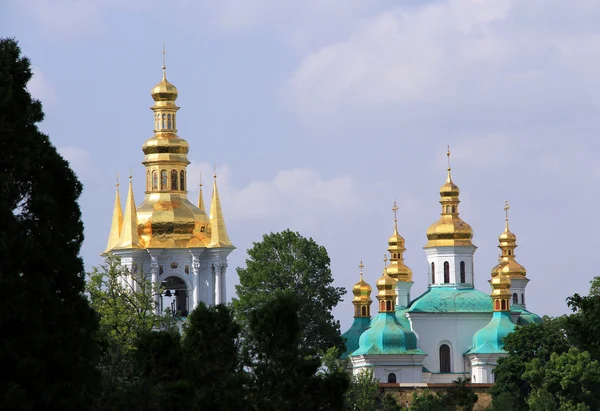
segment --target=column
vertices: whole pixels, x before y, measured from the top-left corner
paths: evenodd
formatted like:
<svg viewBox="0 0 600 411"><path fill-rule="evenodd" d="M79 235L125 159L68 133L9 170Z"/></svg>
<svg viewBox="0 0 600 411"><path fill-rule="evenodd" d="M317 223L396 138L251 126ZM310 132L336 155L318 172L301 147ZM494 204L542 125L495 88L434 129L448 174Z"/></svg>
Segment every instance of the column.
<svg viewBox="0 0 600 411"><path fill-rule="evenodd" d="M215 275L215 279L213 287L214 300L214 304L217 305L221 303L221 263L213 263L214 271Z"/></svg>
<svg viewBox="0 0 600 411"><path fill-rule="evenodd" d="M198 304L201 300L202 279L201 276L201 265L199 255L199 253L194 253L190 251L192 258L192 284L193 290L191 290L191 294L192 306L190 307L190 311L197 307Z"/></svg>
<svg viewBox="0 0 600 411"><path fill-rule="evenodd" d="M227 299L226 298L226 275L227 263L222 263L221 266L221 285L220 283L221 289L221 301L222 303L226 303Z"/></svg>
<svg viewBox="0 0 600 411"><path fill-rule="evenodd" d="M154 303L154 311L157 315L161 313L159 302L160 294L160 287L158 270L159 266L158 261L158 254L148 251L150 255L151 262L150 266L151 270L151 274L152 288Z"/></svg>

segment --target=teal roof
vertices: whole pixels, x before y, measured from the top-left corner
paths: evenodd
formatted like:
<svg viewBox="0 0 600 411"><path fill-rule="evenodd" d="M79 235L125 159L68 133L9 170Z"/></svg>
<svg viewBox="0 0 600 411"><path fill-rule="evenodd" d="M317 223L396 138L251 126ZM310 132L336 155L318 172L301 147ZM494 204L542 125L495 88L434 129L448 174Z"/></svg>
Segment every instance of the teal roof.
<svg viewBox="0 0 600 411"><path fill-rule="evenodd" d="M343 339L344 337L346 348L346 352L342 354L341 358L345 358L353 352L359 348L359 339L363 332L370 326L371 319L367 317L355 317L351 326L347 331L342 334Z"/></svg>
<svg viewBox="0 0 600 411"><path fill-rule="evenodd" d="M402 327L408 330L411 330L411 327L410 322L406 316L406 313L408 309L406 308L398 309L397 307L396 312L396 318Z"/></svg>
<svg viewBox="0 0 600 411"><path fill-rule="evenodd" d="M493 313L491 321L474 335L473 340L473 347L466 354L483 354L506 353L503 349L504 341L503 343L504 338L514 330L515 326L510 317L510 312L502 312L498 311Z"/></svg>
<svg viewBox="0 0 600 411"><path fill-rule="evenodd" d="M359 343L359 348L350 355L354 356L356 355L379 354L426 354L417 347L417 340L415 334L411 331L402 327L396 318L396 313L392 312L388 313L380 313L372 319L370 327L360 336Z"/></svg>
<svg viewBox="0 0 600 411"><path fill-rule="evenodd" d="M513 312L519 312L519 317L516 324L520 325L539 324L544 321L536 314L530 312L523 308L513 306L511 308Z"/></svg>
<svg viewBox="0 0 600 411"><path fill-rule="evenodd" d="M412 301L407 311L412 312L451 313L462 312L466 313L481 312L493 312L492 301L490 295L482 292L473 288L461 288L442 286L433 286L427 291Z"/></svg>

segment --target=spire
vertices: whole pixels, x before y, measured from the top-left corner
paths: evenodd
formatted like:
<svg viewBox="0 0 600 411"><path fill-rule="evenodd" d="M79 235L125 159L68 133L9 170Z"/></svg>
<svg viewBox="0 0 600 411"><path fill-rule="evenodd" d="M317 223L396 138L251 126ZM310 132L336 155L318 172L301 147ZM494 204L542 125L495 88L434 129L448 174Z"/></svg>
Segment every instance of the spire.
<svg viewBox="0 0 600 411"><path fill-rule="evenodd" d="M130 173L129 180L129 186L122 226L122 227L118 244L114 248L118 249L131 248L140 248L140 240L138 230L138 225L137 212L134 197L132 183L132 177Z"/></svg>
<svg viewBox="0 0 600 411"><path fill-rule="evenodd" d="M499 264L492 269L492 276L495 276L501 267L503 274L511 278L526 278L526 269L515 260L515 249L517 248L516 239L516 235L509 230L509 222L508 211L511 209L507 199L505 203L504 209L505 213L505 228L498 238L499 238L499 247L501 251L501 258Z"/></svg>
<svg viewBox="0 0 600 411"><path fill-rule="evenodd" d="M405 265L403 261L403 252L406 251L404 238L398 234L397 221L397 213L398 207L395 199L392 209L394 216L394 233L388 240L388 251L390 254L390 264L385 269L385 273L396 280L401 281L408 282L412 281L412 270Z"/></svg>
<svg viewBox="0 0 600 411"><path fill-rule="evenodd" d="M116 193L112 219L111 228L109 235L106 251L107 252L114 248L118 244L121 232L123 220L121 204L119 191L119 187L118 174L117 176L116 189Z"/></svg>
<svg viewBox="0 0 600 411"><path fill-rule="evenodd" d="M353 300L353 304L355 308L355 318L364 317L370 317L370 306L372 302L370 295L372 290L371 286L364 281L363 276L363 271L364 265L361 259L359 266L360 272L360 280L354 286L352 291L354 296Z"/></svg>
<svg viewBox="0 0 600 411"><path fill-rule="evenodd" d="M205 212L205 207L203 197L203 188L202 177L202 173L200 173L199 196L198 194L198 208L204 212Z"/></svg>
<svg viewBox="0 0 600 411"><path fill-rule="evenodd" d="M217 186L216 166L215 168L213 194L211 204L209 225L211 236L211 240L210 247L233 247L226 230L225 222L222 211Z"/></svg>

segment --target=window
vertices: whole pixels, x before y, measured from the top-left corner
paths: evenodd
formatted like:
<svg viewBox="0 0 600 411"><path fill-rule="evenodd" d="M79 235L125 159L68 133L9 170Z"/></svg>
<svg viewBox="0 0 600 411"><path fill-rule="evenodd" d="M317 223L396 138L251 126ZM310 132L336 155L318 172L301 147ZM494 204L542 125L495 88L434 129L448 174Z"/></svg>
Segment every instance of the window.
<svg viewBox="0 0 600 411"><path fill-rule="evenodd" d="M440 372L443 373L447 373L451 372L450 347L446 344L442 344L439 349L440 367Z"/></svg>
<svg viewBox="0 0 600 411"><path fill-rule="evenodd" d="M386 301L386 311L392 311L393 309L392 305L392 301L388 301L390 300Z"/></svg>
<svg viewBox="0 0 600 411"><path fill-rule="evenodd" d="M147 171L146 187L146 191L149 191L151 186L151 176L149 171Z"/></svg>
<svg viewBox="0 0 600 411"><path fill-rule="evenodd" d="M508 255L510 256L512 251L510 250L508 250Z"/></svg>
<svg viewBox="0 0 600 411"><path fill-rule="evenodd" d="M177 170L172 170L171 173L171 189L174 190L178 190L178 175Z"/></svg>
<svg viewBox="0 0 600 411"><path fill-rule="evenodd" d="M385 306L386 308L385 301L380 301L380 311L383 312L385 311Z"/></svg>
<svg viewBox="0 0 600 411"><path fill-rule="evenodd" d="M512 298L513 305L514 304L518 304L518 297L517 293L513 293Z"/></svg>
<svg viewBox="0 0 600 411"><path fill-rule="evenodd" d="M460 282L462 283L466 283L466 272L465 263L466 262L462 261L460 263Z"/></svg>
<svg viewBox="0 0 600 411"><path fill-rule="evenodd" d="M152 174L152 189L155 190L158 188L158 182L157 175L157 171L153 171Z"/></svg>
<svg viewBox="0 0 600 411"><path fill-rule="evenodd" d="M456 207L454 204L452 207L452 213L456 213Z"/></svg>
<svg viewBox="0 0 600 411"><path fill-rule="evenodd" d="M388 374L387 382L390 383L396 383L397 381L396 375L395 373L392 373Z"/></svg>
<svg viewBox="0 0 600 411"><path fill-rule="evenodd" d="M450 283L450 275L449 266L449 262L445 261L444 264L444 283Z"/></svg>
<svg viewBox="0 0 600 411"><path fill-rule="evenodd" d="M162 114L162 127L160 128L165 129L165 123L166 115L164 114Z"/></svg>
<svg viewBox="0 0 600 411"><path fill-rule="evenodd" d="M524 306L525 302L524 293L522 293L521 296L521 304L523 304Z"/></svg>
<svg viewBox="0 0 600 411"><path fill-rule="evenodd" d="M165 170L161 170L161 176L160 189L162 190L167 189L167 171Z"/></svg>
<svg viewBox="0 0 600 411"><path fill-rule="evenodd" d="M362 306L361 309L361 315L363 316L367 316L367 310L366 306Z"/></svg>
<svg viewBox="0 0 600 411"><path fill-rule="evenodd" d="M499 300L496 300L495 303L495 309L498 310L500 309L500 304Z"/></svg>
<svg viewBox="0 0 600 411"><path fill-rule="evenodd" d="M169 129L173 128L171 126L172 123L171 122L171 114L168 114L167 117L167 128Z"/></svg>
<svg viewBox="0 0 600 411"><path fill-rule="evenodd" d="M185 174L183 170L181 170L180 173L180 190L185 191Z"/></svg>
<svg viewBox="0 0 600 411"><path fill-rule="evenodd" d="M431 264L432 282L432 284L435 283L435 264L433 261Z"/></svg>
<svg viewBox="0 0 600 411"><path fill-rule="evenodd" d="M450 213L450 206L446 206L446 213Z"/></svg>
<svg viewBox="0 0 600 411"><path fill-rule="evenodd" d="M501 303L502 310L507 310L507 300L502 300Z"/></svg>

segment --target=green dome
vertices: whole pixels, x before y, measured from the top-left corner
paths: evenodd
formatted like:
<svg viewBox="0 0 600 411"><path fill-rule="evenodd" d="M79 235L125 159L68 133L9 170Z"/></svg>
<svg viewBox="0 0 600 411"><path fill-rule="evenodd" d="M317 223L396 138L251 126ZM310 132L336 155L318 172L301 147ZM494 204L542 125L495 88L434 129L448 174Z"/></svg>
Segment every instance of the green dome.
<svg viewBox="0 0 600 411"><path fill-rule="evenodd" d="M469 354L483 354L506 353L503 349L504 344L503 339L515 329L515 325L511 320L509 312L494 312L491 321L474 335L473 340L473 348L466 353Z"/></svg>
<svg viewBox="0 0 600 411"><path fill-rule="evenodd" d="M511 307L513 312L518 312L519 316L517 322L518 325L541 324L543 321L537 314L529 312L525 309L513 306Z"/></svg>
<svg viewBox="0 0 600 411"><path fill-rule="evenodd" d="M359 343L359 348L351 354L352 356L374 354L425 354L417 348L417 340L415 334L411 331L402 327L396 318L396 313L390 312L384 312L377 315L371 322L371 326L360 336Z"/></svg>
<svg viewBox="0 0 600 411"><path fill-rule="evenodd" d="M410 330L411 328L410 322L406 316L406 312L409 310L406 308L396 308L396 318L401 326L405 329Z"/></svg>
<svg viewBox="0 0 600 411"><path fill-rule="evenodd" d="M371 319L366 317L355 317L353 322L350 328L345 332L342 335L345 341L346 348L346 352L342 354L341 358L345 358L353 352L359 348L359 339L363 332L370 326Z"/></svg>
<svg viewBox="0 0 600 411"><path fill-rule="evenodd" d="M465 289L461 288L442 286L434 286L411 302L408 312L433 312L437 313L442 312L463 312L467 313L480 312L493 312L491 296L473 288L469 288Z"/></svg>

